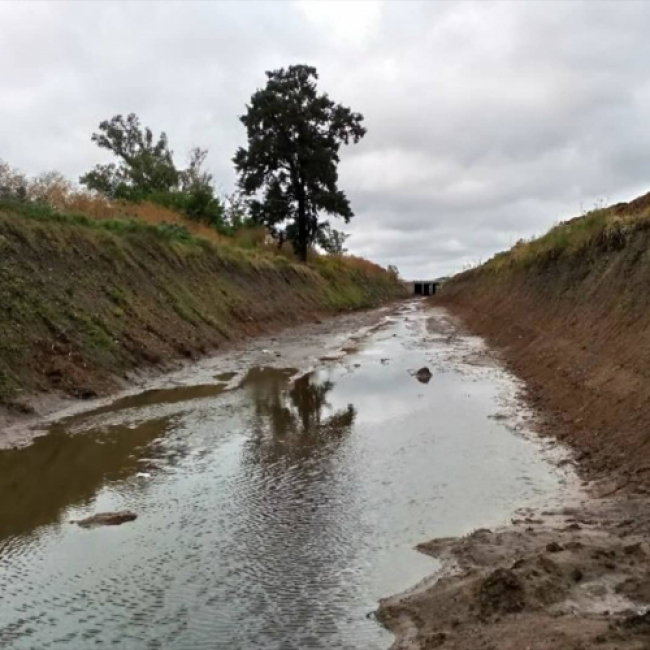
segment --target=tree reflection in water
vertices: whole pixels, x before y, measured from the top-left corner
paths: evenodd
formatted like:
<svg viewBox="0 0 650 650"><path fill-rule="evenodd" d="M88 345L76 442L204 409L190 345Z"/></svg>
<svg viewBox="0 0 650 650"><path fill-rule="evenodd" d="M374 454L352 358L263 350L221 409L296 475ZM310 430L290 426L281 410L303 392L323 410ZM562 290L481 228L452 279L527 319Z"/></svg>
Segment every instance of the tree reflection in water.
<svg viewBox="0 0 650 650"><path fill-rule="evenodd" d="M314 373L305 374L289 384L289 378L296 372L292 369L257 368L250 371L241 386L248 388L253 399L255 416L248 451L254 456L256 461L271 464L284 460L292 463L310 456L335 449L350 431L356 416L356 410L352 404L341 410L333 412L326 398L334 385L330 380L319 381Z"/></svg>
<svg viewBox="0 0 650 650"><path fill-rule="evenodd" d="M355 488L355 475L345 457L345 442L352 431L357 414L353 404L341 410L334 410L327 399L335 384L320 373L311 373L290 381L296 370L266 369L251 370L242 384L250 393L253 411L242 458L248 480L239 482L229 506L238 514L233 519L231 532L238 541L235 557L255 579L256 612L273 612L267 616L255 615L260 627L252 631L251 646L262 638L267 647L290 647L308 647L332 632L332 628L347 612L343 608L356 599L345 571L360 548L343 533L359 519L359 496Z"/></svg>

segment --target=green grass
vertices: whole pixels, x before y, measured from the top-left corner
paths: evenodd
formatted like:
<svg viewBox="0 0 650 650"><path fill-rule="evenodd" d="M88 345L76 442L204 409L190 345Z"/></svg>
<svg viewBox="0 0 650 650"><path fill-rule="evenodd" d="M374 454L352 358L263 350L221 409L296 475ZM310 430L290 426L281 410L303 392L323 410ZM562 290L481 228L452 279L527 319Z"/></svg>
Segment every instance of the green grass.
<svg viewBox="0 0 650 650"><path fill-rule="evenodd" d="M296 322L311 312L338 311L367 307L405 295L405 289L392 274L367 261L347 256L312 255L308 264L298 263L287 257L258 249L244 249L229 241L224 244L187 233L184 228L127 220L100 220L77 214L62 213L42 205L0 201L0 404L9 402L23 390L41 390L48 386L67 391L84 390L96 380L102 386L110 382L110 377L143 362L192 349L201 351L216 343L241 337L243 332L265 329L268 321L278 325Z"/></svg>
<svg viewBox="0 0 650 650"><path fill-rule="evenodd" d="M562 259L575 258L586 255L599 255L603 252L622 249L637 230L650 228L650 209L645 209L635 212L626 212L625 206L596 209L581 216L556 225L543 235L527 241L521 240L509 250L498 254L476 269L496 273L510 269L540 265Z"/></svg>

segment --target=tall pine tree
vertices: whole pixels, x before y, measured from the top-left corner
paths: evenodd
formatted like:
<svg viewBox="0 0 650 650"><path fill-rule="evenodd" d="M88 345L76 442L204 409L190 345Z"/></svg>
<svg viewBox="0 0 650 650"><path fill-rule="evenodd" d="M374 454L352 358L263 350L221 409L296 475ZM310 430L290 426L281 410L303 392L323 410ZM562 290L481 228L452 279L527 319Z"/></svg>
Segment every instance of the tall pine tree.
<svg viewBox="0 0 650 650"><path fill-rule="evenodd" d="M362 126L363 116L331 100L327 94L319 94L316 85L318 74L313 66L295 65L267 73L267 85L253 94L246 113L241 119L247 130L248 146L237 151L234 161L239 177L239 186L245 194L256 197L251 202L252 217L257 222L265 225L274 237L291 242L299 258L305 262L309 247L329 233L329 222L318 217L322 213L343 218L346 223L354 216L346 194L338 188L339 151L341 144L356 143L365 135L366 129Z"/></svg>

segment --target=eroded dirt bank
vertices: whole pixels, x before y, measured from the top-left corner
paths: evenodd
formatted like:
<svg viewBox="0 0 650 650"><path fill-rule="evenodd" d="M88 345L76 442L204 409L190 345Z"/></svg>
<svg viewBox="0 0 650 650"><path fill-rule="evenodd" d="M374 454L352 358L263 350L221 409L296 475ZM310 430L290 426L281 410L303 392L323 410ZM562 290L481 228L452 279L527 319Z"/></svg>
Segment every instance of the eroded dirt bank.
<svg viewBox="0 0 650 650"><path fill-rule="evenodd" d="M585 494L578 494L566 507L535 511L527 509L516 512L510 525L495 529L479 529L464 537L436 539L419 545L418 550L437 558L444 564L439 572L408 592L382 600L377 618L397 636L392 650L463 649L530 650L645 649L650 648L650 544L650 500L638 491L639 483L600 476L600 481L587 480ZM553 393L553 388L539 378L523 396L535 407L537 431L571 441L570 420L560 412L540 409L542 387ZM586 476L594 477L594 465L580 462L588 455L576 455L578 468ZM450 317L445 333L452 338L463 324L458 318ZM470 325L485 317L478 309L470 311L466 304L463 314L477 315L466 319ZM494 353L512 362L517 356L502 348ZM430 322L439 328L440 320ZM453 300L444 301L453 307Z"/></svg>
<svg viewBox="0 0 650 650"><path fill-rule="evenodd" d="M192 359L246 338L329 315L378 305L404 296L405 290L397 278L372 263L348 257L320 257L303 266L284 258L228 247L219 248L201 240L176 240L147 227L113 229L92 227L64 215L41 220L0 208L0 405L18 410L29 410L28 397L34 393L55 392L86 400L119 389L126 373L143 368L164 367L172 360Z"/></svg>
<svg viewBox="0 0 650 650"><path fill-rule="evenodd" d="M479 529L465 538L434 540L418 548L447 562L443 573L409 593L385 600L378 616L398 637L395 648L580 650L650 648L650 470L650 308L648 251L650 247L650 194L628 204L622 204L561 224L537 241L521 243L478 268L459 275L446 284L434 303L445 306L468 330L484 337L501 360L525 382L525 398L538 415L537 432L569 446L591 497L561 510L517 513L512 526L492 531Z"/></svg>
<svg viewBox="0 0 650 650"><path fill-rule="evenodd" d="M263 367L302 367L307 364L336 359L341 355L340 341L355 332L350 338L350 344L367 336L382 324L385 318L399 310L403 303L395 302L380 308L354 311L336 316L307 320L292 328L284 327L273 328L273 323L267 324L267 333L233 341L227 346L197 360L170 360L163 366L144 366L128 374L121 389L111 391L105 396L82 399L57 391L35 394L28 398L27 404L32 412L24 413L11 408L0 409L0 451L30 444L35 438L48 432L50 425L60 419L105 409L110 410L115 403L130 407L143 402L163 400L179 391L181 400L196 397L191 389L186 396L181 389L184 385L193 383L200 367L204 377L206 395L220 392L222 384L212 385L215 377L226 383L244 368Z"/></svg>

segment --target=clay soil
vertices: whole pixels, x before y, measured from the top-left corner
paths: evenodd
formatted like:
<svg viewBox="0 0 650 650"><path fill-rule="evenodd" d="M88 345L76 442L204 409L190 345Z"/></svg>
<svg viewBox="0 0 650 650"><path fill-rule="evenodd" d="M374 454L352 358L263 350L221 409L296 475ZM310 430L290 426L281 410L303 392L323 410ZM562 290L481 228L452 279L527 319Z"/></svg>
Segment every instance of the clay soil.
<svg viewBox="0 0 650 650"><path fill-rule="evenodd" d="M650 273L647 262L648 234L641 232L618 251L586 250L579 258L558 260L509 271L499 277L480 269L457 277L435 300L471 331L484 337L502 361L526 383L525 398L539 416L539 435L548 436L573 449L576 468L584 480L588 497L562 510L518 513L510 526L495 530L478 530L463 538L435 540L421 545L418 549L443 560L443 571L411 591L382 601L377 617L396 634L395 650L436 648L514 650L650 649L650 408L650 308L647 289Z"/></svg>
<svg viewBox="0 0 650 650"><path fill-rule="evenodd" d="M114 392L129 382L131 373L147 369L162 371L180 360L192 360L256 336L351 310L374 307L405 296L405 290L395 277L367 261L321 257L303 266L282 258L265 256L235 249L216 249L203 242L168 241L146 230L122 233L3 212L0 205L0 411L31 412L34 395L58 395L87 400Z"/></svg>

